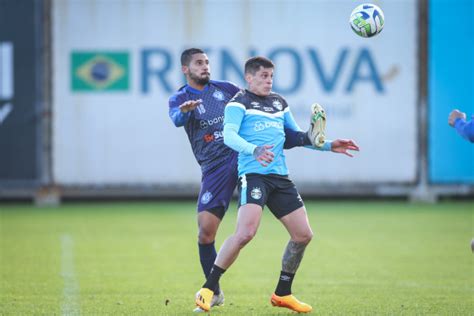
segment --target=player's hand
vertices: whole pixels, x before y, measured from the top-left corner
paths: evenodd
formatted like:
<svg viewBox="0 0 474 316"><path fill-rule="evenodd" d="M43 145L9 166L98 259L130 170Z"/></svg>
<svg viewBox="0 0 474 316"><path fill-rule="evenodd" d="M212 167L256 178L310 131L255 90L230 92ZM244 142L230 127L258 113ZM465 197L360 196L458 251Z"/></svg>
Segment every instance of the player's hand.
<svg viewBox="0 0 474 316"><path fill-rule="evenodd" d="M265 145L263 146L257 146L254 151L253 154L254 158L264 167L268 166L268 164L272 162L274 158L274 153L269 150L269 149L273 148L273 145Z"/></svg>
<svg viewBox="0 0 474 316"><path fill-rule="evenodd" d="M354 157L353 156L348 150L355 151L359 151L359 147L358 146L355 142L351 140L341 139L337 139L333 141L332 142L331 147L331 151L336 153L340 153L346 155L350 157Z"/></svg>
<svg viewBox="0 0 474 316"><path fill-rule="evenodd" d="M450 112L448 119L448 124L453 127L454 127L454 124L457 118L466 119L466 114L456 109Z"/></svg>
<svg viewBox="0 0 474 316"><path fill-rule="evenodd" d="M196 100L189 100L181 104L179 107L182 113L186 113L195 109L198 105L202 103L202 100L200 99Z"/></svg>

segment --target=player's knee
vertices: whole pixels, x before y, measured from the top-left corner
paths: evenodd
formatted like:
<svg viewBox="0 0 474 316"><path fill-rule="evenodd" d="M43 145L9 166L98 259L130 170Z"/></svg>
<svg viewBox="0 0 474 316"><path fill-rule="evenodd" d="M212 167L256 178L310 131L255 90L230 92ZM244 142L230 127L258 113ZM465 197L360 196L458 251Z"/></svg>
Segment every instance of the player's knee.
<svg viewBox="0 0 474 316"><path fill-rule="evenodd" d="M212 243L215 239L216 231L214 231L210 229L206 229L202 227L199 228L198 236L198 240L200 244L207 244Z"/></svg>
<svg viewBox="0 0 474 316"><path fill-rule="evenodd" d="M308 244L310 243L313 237L313 233L310 231L302 233L297 236L295 236L294 241L299 243Z"/></svg>
<svg viewBox="0 0 474 316"><path fill-rule="evenodd" d="M240 248L244 247L244 246L252 240L256 233L256 231L250 230L245 230L247 231L237 233L235 236L237 242Z"/></svg>

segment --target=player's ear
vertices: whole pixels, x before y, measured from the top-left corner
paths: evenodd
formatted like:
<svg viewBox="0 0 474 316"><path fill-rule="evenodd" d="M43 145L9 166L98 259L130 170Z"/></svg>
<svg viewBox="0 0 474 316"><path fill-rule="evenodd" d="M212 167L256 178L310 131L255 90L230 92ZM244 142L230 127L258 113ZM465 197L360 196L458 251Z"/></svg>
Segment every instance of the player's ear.
<svg viewBox="0 0 474 316"><path fill-rule="evenodd" d="M189 67L185 65L184 64L181 68L183 73L186 74L188 74L189 70Z"/></svg>
<svg viewBox="0 0 474 316"><path fill-rule="evenodd" d="M252 77L251 73L246 73L245 75L245 79L247 83L251 83L253 77Z"/></svg>

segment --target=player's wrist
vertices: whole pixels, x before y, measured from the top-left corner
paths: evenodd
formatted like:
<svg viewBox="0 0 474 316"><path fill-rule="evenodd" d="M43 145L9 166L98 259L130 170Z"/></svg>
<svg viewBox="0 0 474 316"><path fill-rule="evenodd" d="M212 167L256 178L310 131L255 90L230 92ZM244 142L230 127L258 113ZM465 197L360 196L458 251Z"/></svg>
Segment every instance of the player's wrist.
<svg viewBox="0 0 474 316"><path fill-rule="evenodd" d="M333 151L333 141L329 140L325 140L324 144L321 149L324 151Z"/></svg>
<svg viewBox="0 0 474 316"><path fill-rule="evenodd" d="M262 146L256 146L253 151L253 154L252 154L255 159L256 159L260 156L265 152L265 148Z"/></svg>

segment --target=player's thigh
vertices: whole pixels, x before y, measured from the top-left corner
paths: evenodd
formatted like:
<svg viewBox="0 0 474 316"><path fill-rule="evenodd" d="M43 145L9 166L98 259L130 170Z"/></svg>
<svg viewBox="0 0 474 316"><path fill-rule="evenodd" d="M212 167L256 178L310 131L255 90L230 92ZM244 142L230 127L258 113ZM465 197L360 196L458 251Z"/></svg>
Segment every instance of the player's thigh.
<svg viewBox="0 0 474 316"><path fill-rule="evenodd" d="M253 238L257 231L262 217L263 209L261 205L250 203L248 203L239 207L236 227L235 234L241 236L245 238Z"/></svg>
<svg viewBox="0 0 474 316"><path fill-rule="evenodd" d="M298 242L308 243L312 239L313 233L311 228L309 222L306 210L304 206L303 206L280 218L280 220L290 234L292 240Z"/></svg>
<svg viewBox="0 0 474 316"><path fill-rule="evenodd" d="M220 218L213 213L208 211L201 211L200 213L199 211L197 218L198 222L198 226L200 233L207 234L211 234L215 235L217 231L221 221L221 218Z"/></svg>

